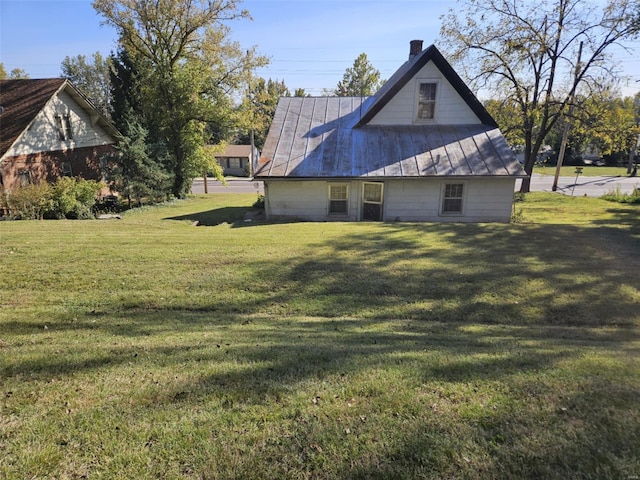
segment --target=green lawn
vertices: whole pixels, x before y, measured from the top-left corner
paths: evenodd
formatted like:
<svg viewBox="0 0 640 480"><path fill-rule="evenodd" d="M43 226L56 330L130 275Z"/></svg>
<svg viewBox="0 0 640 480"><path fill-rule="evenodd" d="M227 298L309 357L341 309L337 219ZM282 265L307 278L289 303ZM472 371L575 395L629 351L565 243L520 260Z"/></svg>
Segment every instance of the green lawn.
<svg viewBox="0 0 640 480"><path fill-rule="evenodd" d="M0 479L156 478L217 479L408 479L631 479L640 477L640 207L551 194L529 194L517 206L521 224L271 223L241 221L256 195L208 195L124 214L122 220L1 222L0 236Z"/></svg>

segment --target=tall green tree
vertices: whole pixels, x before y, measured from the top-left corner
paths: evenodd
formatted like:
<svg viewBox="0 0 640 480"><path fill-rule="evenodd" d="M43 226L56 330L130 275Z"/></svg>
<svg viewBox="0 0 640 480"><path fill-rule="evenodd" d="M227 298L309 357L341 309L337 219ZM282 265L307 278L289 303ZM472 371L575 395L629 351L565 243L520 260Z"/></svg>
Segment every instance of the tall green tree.
<svg viewBox="0 0 640 480"><path fill-rule="evenodd" d="M611 165L626 164L629 157L629 152L633 150L640 133L640 127L638 123L640 116L638 109L640 105L640 93L634 97L620 97L606 91L603 95L593 95L585 100L585 107L580 113L572 130L573 142L581 151L590 147L596 149Z"/></svg>
<svg viewBox="0 0 640 480"><path fill-rule="evenodd" d="M206 123L224 122L228 116L233 114L233 96L238 94L254 68L264 65L267 60L256 53L255 48L245 50L237 43L230 40L230 30L223 22L249 17L249 12L238 10L236 0L156 0L152 2L141 0L95 0L93 6L118 33L122 44L138 67L147 126L161 137L169 154L169 167L173 175L172 195L181 198L188 192L192 179L215 164L215 158L203 148L208 143Z"/></svg>
<svg viewBox="0 0 640 480"><path fill-rule="evenodd" d="M352 67L347 68L341 81L337 84L337 88L332 92L337 96L369 96L374 94L384 83L381 79L380 71L375 68L369 61L365 53L361 53L355 60Z"/></svg>
<svg viewBox="0 0 640 480"><path fill-rule="evenodd" d="M524 144L525 170L531 174L535 160L545 138L570 109L575 98L587 98L591 92L600 90L602 79L611 78L611 62L607 55L611 46L621 41L638 35L637 0L609 0L607 4L585 0L541 0L534 2L523 0L462 0L460 5L443 17L441 35L449 57L460 64L460 71L476 85L492 91L516 106ZM522 182L522 191L529 191L529 180Z"/></svg>
<svg viewBox="0 0 640 480"><path fill-rule="evenodd" d="M103 57L100 52L94 52L89 59L84 55L78 55L75 57L65 57L61 65L61 75L71 81L104 115L108 115L109 109L110 81L110 57Z"/></svg>
<svg viewBox="0 0 640 480"><path fill-rule="evenodd" d="M167 165L168 161L166 147L157 133L148 130L145 114L138 69L124 48L120 48L117 53L110 56L110 81L111 119L123 136L117 147L117 153L107 157L107 181L131 203L134 199L140 204L143 198L152 199L161 199L167 195L172 184L172 177Z"/></svg>
<svg viewBox="0 0 640 480"><path fill-rule="evenodd" d="M247 122L245 133L238 139L242 143L249 143L250 139L249 130L253 130L254 136L254 143L258 149L262 149L267 134L270 126L280 97L292 96L284 81L260 78L257 78L252 81L242 102L241 108L244 112L243 117Z"/></svg>
<svg viewBox="0 0 640 480"><path fill-rule="evenodd" d="M131 116L121 125L123 137L116 147L116 153L107 156L107 179L115 190L128 200L130 207L133 199L141 206L143 199L153 201L165 198L171 183L171 175L162 166L163 154L166 154L161 145L154 145L149 142L148 133L135 116Z"/></svg>

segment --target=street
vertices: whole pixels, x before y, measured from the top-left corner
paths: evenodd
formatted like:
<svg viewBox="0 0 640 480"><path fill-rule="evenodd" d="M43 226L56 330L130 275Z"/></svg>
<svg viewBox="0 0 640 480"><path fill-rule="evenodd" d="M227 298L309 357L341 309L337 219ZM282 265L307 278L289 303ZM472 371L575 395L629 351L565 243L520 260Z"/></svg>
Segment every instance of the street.
<svg viewBox="0 0 640 480"><path fill-rule="evenodd" d="M635 187L640 187L640 178L636 177L620 177L602 176L596 177L579 175L578 177L572 176L559 177L557 192L567 195L597 197L601 196L607 193L616 191L618 187L622 193L631 193ZM531 182L531 191L539 191L552 192L552 187L554 178L553 175L547 175L533 174ZM516 181L516 192L520 187L520 181Z"/></svg>
<svg viewBox="0 0 640 480"><path fill-rule="evenodd" d="M635 187L640 187L640 177L612 177L608 176L592 177L587 177L579 175L576 182L576 177L559 177L557 192L567 195L597 197L609 192L614 192L618 187L622 193L631 193ZM214 178L207 178L207 193L249 193L264 194L263 182L238 178L228 179L226 186ZM551 192L554 177L550 175L533 174L531 184L531 191L540 191ZM195 179L192 185L191 193L200 194L205 193L203 177ZM515 191L519 190L521 181L517 180Z"/></svg>
<svg viewBox="0 0 640 480"><path fill-rule="evenodd" d="M255 181L248 179L242 179L238 178L228 179L226 186L214 178L208 176L207 181L207 189L208 193L257 193L264 194L262 181ZM201 194L205 193L205 188L203 178L199 177L193 181L192 186L191 193L196 194Z"/></svg>

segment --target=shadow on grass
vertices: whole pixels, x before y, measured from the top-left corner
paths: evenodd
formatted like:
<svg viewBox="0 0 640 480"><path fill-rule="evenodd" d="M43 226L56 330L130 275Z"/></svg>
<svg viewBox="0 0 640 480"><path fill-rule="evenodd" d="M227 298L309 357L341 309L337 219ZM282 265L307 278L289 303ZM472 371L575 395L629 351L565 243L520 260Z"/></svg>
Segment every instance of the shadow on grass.
<svg viewBox="0 0 640 480"><path fill-rule="evenodd" d="M555 405L554 393L541 391L545 372L552 378L557 367L588 352L622 352L638 342L638 285L640 285L640 240L636 228L585 227L567 225L433 225L433 224L379 224L374 230L366 226L345 225L345 234L325 240L319 235L306 250L284 261L264 258L253 265L242 280L243 295L227 295L217 280L220 272L197 279L198 288L217 293L206 300L172 307L115 306L116 312L93 312L72 320L59 319L47 332L30 330L34 326L16 321L3 324L3 335L47 334L41 357L24 361L15 356L0 369L3 378L18 375L38 380L131 364L150 370L158 367L199 372L156 388L150 409L172 408L176 403L190 407L213 401L221 410L263 406L275 409L294 390L313 381L344 382L345 395L358 395L372 402L389 393L370 384L353 391L362 372L406 367L404 379L413 388L497 383L509 390L509 397L521 406L530 400L537 407L531 410L516 411L511 407L489 408L463 423L465 431L456 431L425 408L408 427L397 427L402 439L375 457L375 462L345 472L335 478L410 478L436 471L441 478L452 477L466 465L465 454L484 459L476 478L620 478L637 458L640 433L636 423L625 432L617 415L629 416L629 405L640 395L631 384L613 384L611 374L599 378L600 371L575 380L578 387L569 387L562 400L565 410L545 412L545 401ZM86 337L89 346L92 338L122 339L138 344L116 347L108 344L93 344L94 349L76 341L80 355L53 356L45 347L57 331L73 331ZM237 217L245 208L221 209L172 219L217 224ZM312 445L317 434L300 425L297 430L301 445ZM625 400L616 406L612 393ZM480 451L463 453L470 445ZM235 368L216 368L227 363Z"/></svg>
<svg viewBox="0 0 640 480"><path fill-rule="evenodd" d="M199 226L216 226L223 223L234 224L241 224L246 213L252 210L248 207L224 207L222 208L214 209L207 211L197 212L190 214L164 218L167 220L197 222Z"/></svg>

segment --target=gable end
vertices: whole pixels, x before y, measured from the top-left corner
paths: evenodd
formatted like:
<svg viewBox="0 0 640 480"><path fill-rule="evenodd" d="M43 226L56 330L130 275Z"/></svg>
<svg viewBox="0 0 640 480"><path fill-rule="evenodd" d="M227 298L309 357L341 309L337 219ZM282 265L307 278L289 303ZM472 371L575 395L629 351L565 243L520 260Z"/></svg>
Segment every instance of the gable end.
<svg viewBox="0 0 640 480"><path fill-rule="evenodd" d="M416 76L421 69L431 60L446 79L483 124L494 127L498 127L497 123L480 102L435 46L431 45L420 53L398 70L374 96L372 102L362 116L356 127L364 126L372 120L392 98L396 96L405 85Z"/></svg>

